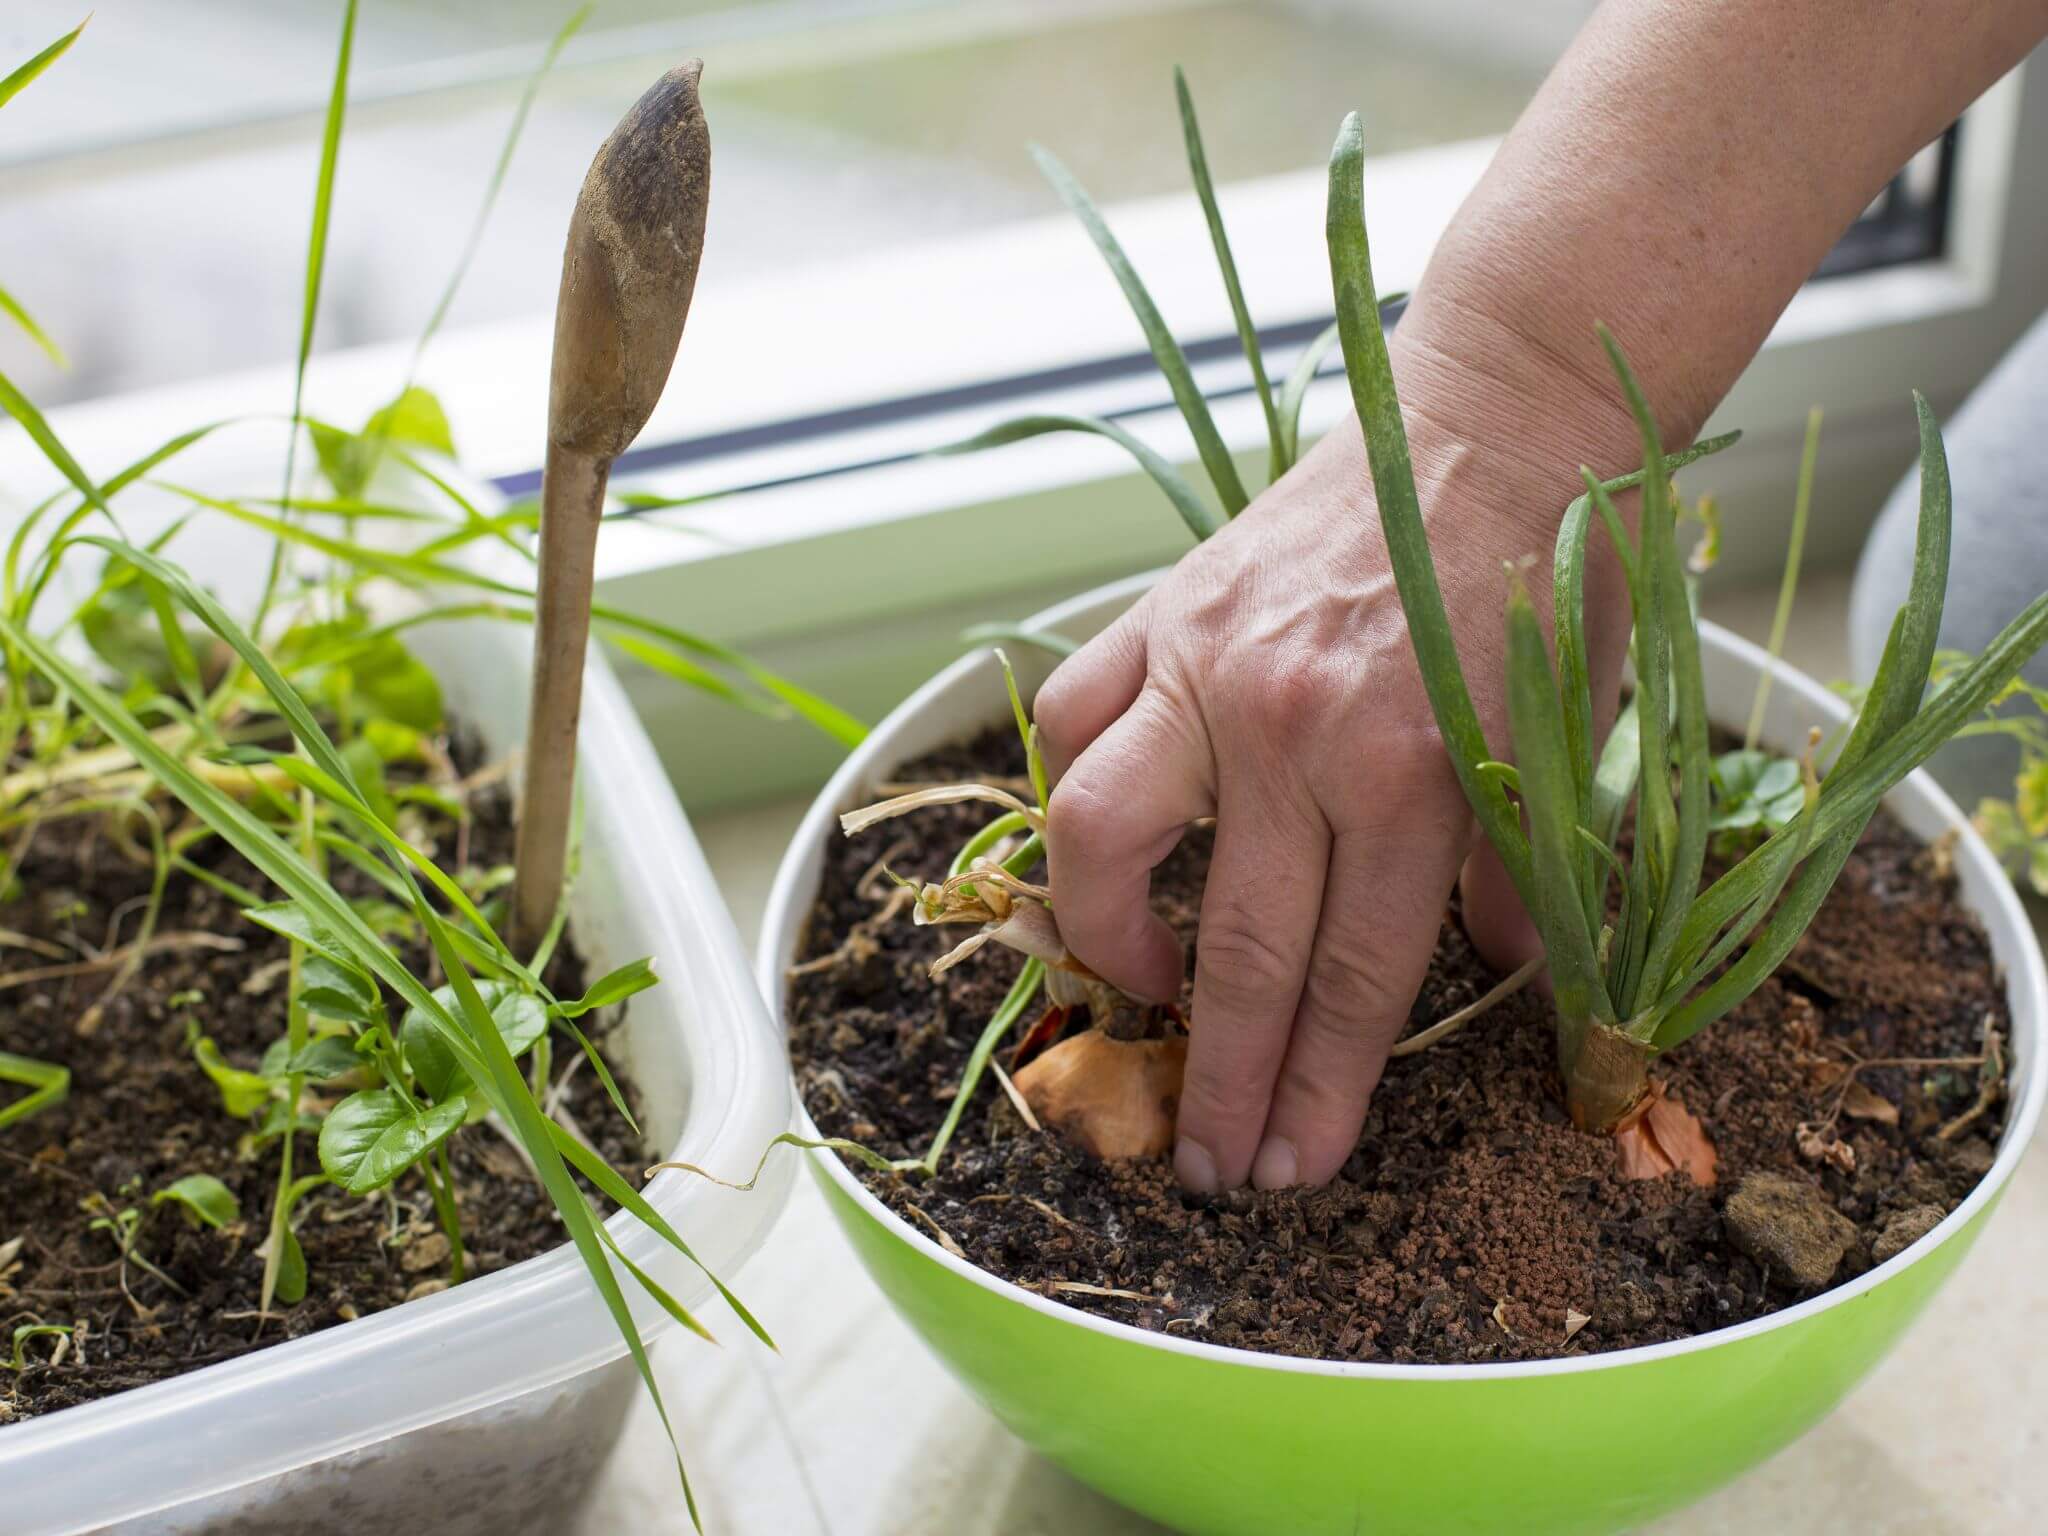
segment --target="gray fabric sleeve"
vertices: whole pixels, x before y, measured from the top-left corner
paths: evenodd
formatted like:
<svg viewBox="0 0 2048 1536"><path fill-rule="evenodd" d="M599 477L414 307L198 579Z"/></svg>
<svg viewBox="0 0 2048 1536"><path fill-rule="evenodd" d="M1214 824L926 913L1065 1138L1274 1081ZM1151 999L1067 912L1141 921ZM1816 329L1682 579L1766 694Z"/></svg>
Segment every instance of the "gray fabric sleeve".
<svg viewBox="0 0 2048 1536"><path fill-rule="evenodd" d="M1939 644L1944 648L1978 653L2026 604L2048 588L2048 316L2043 316L2022 336L1943 429L1955 498L1950 576ZM1864 548L1852 591L1849 619L1852 661L1858 681L1867 681L1876 669L1894 614L1905 597L1911 566L1919 493L1917 471L1909 473L1891 493ZM2017 749L2001 737L1953 742L1933 759L1933 771L1967 812L1985 795L2010 796ZM2028 680L2048 687L2048 649L2027 666Z"/></svg>

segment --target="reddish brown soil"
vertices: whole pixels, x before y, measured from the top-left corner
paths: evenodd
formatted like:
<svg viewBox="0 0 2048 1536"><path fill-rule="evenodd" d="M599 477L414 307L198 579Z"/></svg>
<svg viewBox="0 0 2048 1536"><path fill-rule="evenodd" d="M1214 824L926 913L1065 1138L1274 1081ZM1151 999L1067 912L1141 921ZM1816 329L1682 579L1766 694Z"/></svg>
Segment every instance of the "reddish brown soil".
<svg viewBox="0 0 2048 1536"><path fill-rule="evenodd" d="M1028 1132L991 1080L977 1093L935 1178L857 1172L892 1208L930 1219L986 1270L1090 1312L1178 1336L1300 1357L1435 1363L1536 1359L1672 1340L1766 1315L1804 1295L1732 1245L1722 1208L1747 1174L1772 1170L1812 1184L1857 1230L1832 1283L1863 1273L1886 1226L1903 1213L1953 1209L1989 1167L2002 1113L1996 1105L1943 1140L1936 1135L1972 1107L1986 1022L2004 1034L2007 1012L1985 938L1928 851L1883 817L1870 828L1811 930L1779 973L1735 1013L1659 1063L1658 1073L1704 1121L1720 1152L1719 1184L1621 1179L1612 1143L1572 1131L1562 1114L1545 1005L1521 993L1439 1044L1390 1065L1350 1161L1329 1187L1198 1199L1178 1191L1165 1162L1093 1163L1050 1136ZM790 997L792 1051L805 1100L821 1128L895 1157L923 1153L954 1095L969 1047L1016 973L1016 957L993 946L934 984L924 968L960 930L916 927L902 919L878 927L852 960L797 978ZM925 812L834 844L802 954L828 955L877 908L855 885L879 857L899 874L932 879L983 814L966 807ZM1450 913L1412 1020L1419 1028L1469 1002L1494 982ZM1192 950L1211 836L1194 831L1156 874L1154 900ZM1014 737L995 735L903 770L903 778L956 779L1019 771ZM1953 1062L1860 1068L1842 1109L1856 1058ZM1133 1294L1109 1298L1060 1289L1075 1283Z"/></svg>
<svg viewBox="0 0 2048 1536"><path fill-rule="evenodd" d="M275 1147L250 1160L236 1151L249 1122L231 1118L185 1044L186 1020L195 1018L233 1066L254 1069L266 1045L284 1032L283 940L245 920L227 898L193 879L173 878L158 932L207 932L240 942L232 952L198 948L153 956L83 1037L77 1024L108 983L105 974L0 989L0 1048L69 1066L74 1078L65 1103L0 1131L0 1245L22 1239L13 1259L0 1263L0 1361L23 1323L86 1324L83 1345L51 1367L52 1338L29 1343L25 1371L0 1371L0 1426L149 1383L398 1304L448 1273L431 1202L416 1173L369 1200L322 1188L300 1202L297 1228L311 1277L305 1299L260 1320L261 1243L279 1168ZM10 899L0 904L0 927L70 947L72 939L104 945L118 911L130 937L149 875L90 820L45 827ZM557 1247L563 1236L546 1195L498 1133L479 1125L456 1136L451 1153L472 1276ZM194 1230L172 1205L151 1206L149 1194L189 1173L214 1174L236 1194L242 1218L221 1231ZM617 1168L635 1169L641 1153L589 1070L572 1077L565 1107ZM508 796L493 790L474 799L468 863L479 871L510 863L514 838ZM132 1263L124 1268L109 1234L91 1229L81 1203L95 1196L145 1213L135 1250L185 1289L181 1296ZM255 872L216 842L195 849L195 860L242 884L261 885ZM563 952L548 978L566 996L581 991L580 960ZM453 827L429 821L422 829L448 861L457 843ZM352 898L373 894L368 880L342 865L333 879ZM12 944L0 950L0 972L44 962ZM312 1135L299 1136L296 1171L318 1169ZM418 974L440 981L429 954L416 946L405 955ZM555 1075L571 1060L558 1049ZM0 1084L0 1103L18 1091Z"/></svg>

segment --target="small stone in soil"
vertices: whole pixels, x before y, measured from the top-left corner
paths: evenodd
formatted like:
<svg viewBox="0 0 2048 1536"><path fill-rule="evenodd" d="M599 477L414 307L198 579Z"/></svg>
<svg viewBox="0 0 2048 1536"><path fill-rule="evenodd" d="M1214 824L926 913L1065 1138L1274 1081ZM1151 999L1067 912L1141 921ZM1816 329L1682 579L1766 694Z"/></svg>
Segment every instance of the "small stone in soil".
<svg viewBox="0 0 2048 1536"><path fill-rule="evenodd" d="M1858 1235L1855 1225L1830 1204L1817 1184L1780 1174L1759 1172L1748 1175L1727 1202L1723 1215L1735 1247L1810 1292L1826 1285Z"/></svg>
<svg viewBox="0 0 2048 1536"><path fill-rule="evenodd" d="M1935 1205L1920 1205L1901 1212L1890 1219L1872 1245L1872 1262L1881 1264L1896 1256L1928 1233L1943 1220L1946 1213L1942 1207Z"/></svg>

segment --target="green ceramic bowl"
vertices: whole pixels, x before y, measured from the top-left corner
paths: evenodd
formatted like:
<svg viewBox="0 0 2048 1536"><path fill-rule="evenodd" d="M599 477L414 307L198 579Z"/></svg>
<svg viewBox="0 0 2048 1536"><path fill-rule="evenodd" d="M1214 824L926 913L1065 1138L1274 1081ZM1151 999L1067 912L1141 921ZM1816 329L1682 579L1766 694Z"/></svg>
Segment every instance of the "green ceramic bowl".
<svg viewBox="0 0 2048 1536"><path fill-rule="evenodd" d="M1681 1342L1552 1362L1434 1367L1298 1361L1180 1340L1081 1313L1015 1287L951 1256L872 1197L833 1155L812 1154L828 1203L875 1281L938 1357L1022 1439L1098 1490L1160 1522L1205 1536L1348 1536L1357 1532L1588 1533L1622 1531L1694 1500L1773 1454L1817 1422L1884 1356L1964 1256L1989 1218L2040 1116L2048 1068L2039 1044L2048 986L2038 945L2009 882L1954 805L1925 775L1914 775L1887 804L1919 836L1959 830L1956 861L1963 897L1983 922L2007 979L2013 1023L2015 1105L1991 1172L1961 1207L1909 1250L1845 1286L1765 1319ZM903 761L1008 718L999 670L987 652L953 665L891 714L826 787L793 842L772 892L759 959L762 983L777 1005L837 818ZM1765 738L1784 744L1845 716L1840 700L1713 625L1703 625L1710 710L1725 720L1746 712L1760 668L1776 668ZM1146 588L1149 577L1096 591L1041 616L1040 624L1078 638L1101 628Z"/></svg>

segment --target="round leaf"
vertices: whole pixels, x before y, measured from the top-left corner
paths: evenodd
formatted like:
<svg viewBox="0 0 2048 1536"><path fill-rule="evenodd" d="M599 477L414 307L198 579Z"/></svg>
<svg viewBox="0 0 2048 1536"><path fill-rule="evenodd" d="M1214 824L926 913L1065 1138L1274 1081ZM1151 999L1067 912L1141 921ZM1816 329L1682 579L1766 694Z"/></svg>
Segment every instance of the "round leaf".
<svg viewBox="0 0 2048 1536"><path fill-rule="evenodd" d="M468 1106L460 1099L416 1111L390 1088L355 1093L336 1106L323 1123L318 1146L323 1169L351 1194L363 1195L384 1187L461 1126Z"/></svg>
<svg viewBox="0 0 2048 1536"><path fill-rule="evenodd" d="M468 1081L425 1010L416 1006L409 1010L400 1028L400 1041L408 1066L421 1090L439 1103L458 1097ZM478 991L511 1055L517 1059L546 1032L549 1017L540 1000L501 981L479 982ZM443 986L432 994L437 1003L459 1022L463 1015L452 987Z"/></svg>
<svg viewBox="0 0 2048 1536"><path fill-rule="evenodd" d="M239 1218L239 1206L236 1197L217 1177L201 1174L184 1176L152 1196L152 1204L176 1203L192 1223L218 1229Z"/></svg>

